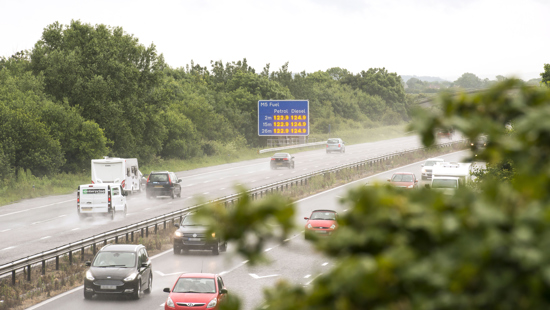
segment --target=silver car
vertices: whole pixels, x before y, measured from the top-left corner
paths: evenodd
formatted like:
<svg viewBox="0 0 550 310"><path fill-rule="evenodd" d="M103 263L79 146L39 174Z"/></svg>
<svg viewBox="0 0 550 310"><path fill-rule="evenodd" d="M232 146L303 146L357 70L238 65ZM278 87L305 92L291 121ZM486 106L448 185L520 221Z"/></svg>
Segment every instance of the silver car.
<svg viewBox="0 0 550 310"><path fill-rule="evenodd" d="M345 143L342 139L338 138L331 138L327 140L326 151L327 154L332 152L336 152L345 153Z"/></svg>

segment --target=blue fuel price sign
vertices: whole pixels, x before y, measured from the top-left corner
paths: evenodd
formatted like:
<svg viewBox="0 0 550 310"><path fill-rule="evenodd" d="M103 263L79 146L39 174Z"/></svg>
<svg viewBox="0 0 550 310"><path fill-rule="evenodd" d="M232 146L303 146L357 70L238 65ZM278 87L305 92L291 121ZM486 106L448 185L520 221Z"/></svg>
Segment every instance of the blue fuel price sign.
<svg viewBox="0 0 550 310"><path fill-rule="evenodd" d="M309 100L260 100L258 103L258 136L309 136Z"/></svg>

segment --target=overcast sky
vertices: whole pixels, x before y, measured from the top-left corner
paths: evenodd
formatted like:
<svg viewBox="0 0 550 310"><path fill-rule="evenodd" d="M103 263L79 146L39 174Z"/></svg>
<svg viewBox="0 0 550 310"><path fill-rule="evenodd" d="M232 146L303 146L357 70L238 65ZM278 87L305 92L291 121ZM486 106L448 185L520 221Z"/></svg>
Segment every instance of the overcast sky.
<svg viewBox="0 0 550 310"><path fill-rule="evenodd" d="M122 27L127 33L132 34L144 45L155 44L158 52L164 54L167 63L173 67L180 67L193 62L210 67L210 60L235 61L245 58L259 73L268 62L274 71L288 61L292 72L325 70L332 67L345 68L355 73L372 68L383 67L400 75L436 76L453 81L467 71L480 77L493 79L497 75L514 75L524 79L539 78L545 63L550 63L550 0L281 0L263 1L241 0L186 0L172 1L98 0L94 1L54 0L0 0L0 56L9 56L20 50L31 49L40 38L44 27L56 21L68 25L72 19L91 24L103 24Z"/></svg>

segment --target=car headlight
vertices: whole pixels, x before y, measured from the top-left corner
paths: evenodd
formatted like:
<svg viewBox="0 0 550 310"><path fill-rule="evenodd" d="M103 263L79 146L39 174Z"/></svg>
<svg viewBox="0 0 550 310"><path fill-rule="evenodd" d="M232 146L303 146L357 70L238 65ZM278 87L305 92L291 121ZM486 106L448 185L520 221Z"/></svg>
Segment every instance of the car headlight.
<svg viewBox="0 0 550 310"><path fill-rule="evenodd" d="M411 185L406 187L409 188L413 188L414 186L414 184Z"/></svg>
<svg viewBox="0 0 550 310"><path fill-rule="evenodd" d="M207 308L212 308L216 306L217 304L217 298L214 298L208 303Z"/></svg>
<svg viewBox="0 0 550 310"><path fill-rule="evenodd" d="M212 233L212 238L215 238L216 236L215 232Z"/></svg>
<svg viewBox="0 0 550 310"><path fill-rule="evenodd" d="M309 223L307 227L310 229L312 228L312 225L310 224Z"/></svg>
<svg viewBox="0 0 550 310"><path fill-rule="evenodd" d="M422 173L426 173L426 169L424 168L422 168L421 171Z"/></svg>
<svg viewBox="0 0 550 310"><path fill-rule="evenodd" d="M175 306L173 300L169 297L168 296L166 303L167 306L170 307L175 308Z"/></svg>
<svg viewBox="0 0 550 310"><path fill-rule="evenodd" d="M180 231L176 231L175 234L175 236L180 237L184 236L182 235L184 234Z"/></svg>
<svg viewBox="0 0 550 310"><path fill-rule="evenodd" d="M335 223L334 225L333 223L330 227L330 229L335 229L336 227Z"/></svg>
<svg viewBox="0 0 550 310"><path fill-rule="evenodd" d="M93 275L89 269L86 273L86 279L90 280L91 281L95 280L95 279Z"/></svg>
<svg viewBox="0 0 550 310"><path fill-rule="evenodd" d="M133 272L133 273L126 277L124 280L126 282L135 280L135 279L138 274L137 272Z"/></svg>
<svg viewBox="0 0 550 310"><path fill-rule="evenodd" d="M473 144L475 143L471 143L471 146L475 145Z"/></svg>

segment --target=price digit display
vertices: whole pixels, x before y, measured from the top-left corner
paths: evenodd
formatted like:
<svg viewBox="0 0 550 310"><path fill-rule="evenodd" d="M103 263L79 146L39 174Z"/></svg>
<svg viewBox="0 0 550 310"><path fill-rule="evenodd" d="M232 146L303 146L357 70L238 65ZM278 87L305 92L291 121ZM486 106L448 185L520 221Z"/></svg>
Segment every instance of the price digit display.
<svg viewBox="0 0 550 310"><path fill-rule="evenodd" d="M306 100L260 100L258 103L258 134L261 136L305 136L309 135L309 102Z"/></svg>

